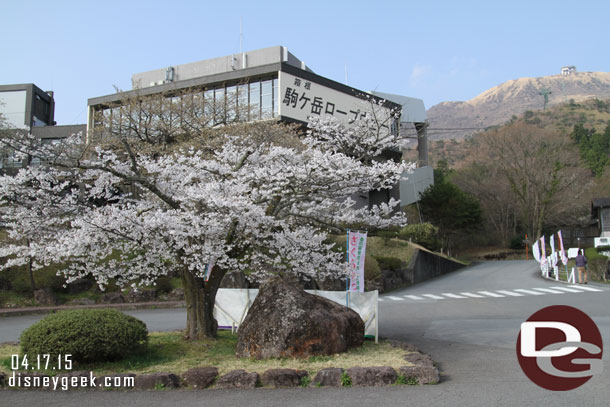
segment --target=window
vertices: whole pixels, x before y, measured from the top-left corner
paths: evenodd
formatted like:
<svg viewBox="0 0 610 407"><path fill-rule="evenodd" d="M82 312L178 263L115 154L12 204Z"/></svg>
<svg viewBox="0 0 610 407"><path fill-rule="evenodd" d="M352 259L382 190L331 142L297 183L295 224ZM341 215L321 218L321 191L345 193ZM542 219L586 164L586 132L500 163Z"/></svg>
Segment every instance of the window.
<svg viewBox="0 0 610 407"><path fill-rule="evenodd" d="M228 86L226 89L226 99L225 103L226 107L226 116L228 122L232 122L236 120L237 116L236 112L237 104L237 86Z"/></svg>
<svg viewBox="0 0 610 407"><path fill-rule="evenodd" d="M243 121L247 121L249 117L248 115L249 105L249 94L248 85L246 84L244 85L239 85L238 88L237 112L238 116L238 120Z"/></svg>
<svg viewBox="0 0 610 407"><path fill-rule="evenodd" d="M262 119L270 119L273 115L273 95L272 80L267 80L262 82L261 86L262 90L261 105Z"/></svg>
<svg viewBox="0 0 610 407"><path fill-rule="evenodd" d="M249 120L256 120L260 119L260 94L261 96L260 87L260 82L256 81L258 82L253 82L249 84L250 88L250 109Z"/></svg>

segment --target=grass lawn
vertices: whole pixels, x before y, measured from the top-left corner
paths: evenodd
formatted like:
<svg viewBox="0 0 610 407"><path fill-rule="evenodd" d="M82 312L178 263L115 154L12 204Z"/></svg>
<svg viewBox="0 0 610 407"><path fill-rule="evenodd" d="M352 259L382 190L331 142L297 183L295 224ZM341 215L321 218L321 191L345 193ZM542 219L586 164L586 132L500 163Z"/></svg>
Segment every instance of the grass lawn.
<svg viewBox="0 0 610 407"><path fill-rule="evenodd" d="M235 356L235 349L237 342L237 335L227 331L220 331L218 340L184 341L182 332L158 332L149 334L149 343L147 348L121 361L73 366L73 371L80 370L92 371L96 374L169 372L179 374L193 367L212 366L218 367L220 375L235 369L244 369L249 372L256 372L260 374L269 369L284 368L307 370L311 375L322 369L329 367L340 367L345 369L357 366L390 366L396 369L410 364L403 359L407 352L391 345L386 341L381 341L377 344L366 339L363 346L341 354L312 357L308 359L283 358L259 360L251 359L240 359ZM19 345L0 345L0 371L7 373L11 372L11 355L19 353ZM53 376L58 371L45 372Z"/></svg>

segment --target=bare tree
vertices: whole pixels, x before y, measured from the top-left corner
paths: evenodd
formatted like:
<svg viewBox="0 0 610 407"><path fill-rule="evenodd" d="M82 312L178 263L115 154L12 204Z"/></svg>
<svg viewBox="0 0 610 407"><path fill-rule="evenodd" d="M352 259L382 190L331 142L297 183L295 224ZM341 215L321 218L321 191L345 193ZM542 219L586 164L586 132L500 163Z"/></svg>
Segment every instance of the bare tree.
<svg viewBox="0 0 610 407"><path fill-rule="evenodd" d="M557 222L560 218L566 216L575 206L588 185L582 181L588 179L584 170L579 167L577 153L571 148L568 136L552 130L521 122L514 122L497 129L490 130L480 136L481 143L486 149L488 162L508 184L512 193L513 202L519 206L519 216L526 230L533 239L541 236L544 225L550 222Z"/></svg>

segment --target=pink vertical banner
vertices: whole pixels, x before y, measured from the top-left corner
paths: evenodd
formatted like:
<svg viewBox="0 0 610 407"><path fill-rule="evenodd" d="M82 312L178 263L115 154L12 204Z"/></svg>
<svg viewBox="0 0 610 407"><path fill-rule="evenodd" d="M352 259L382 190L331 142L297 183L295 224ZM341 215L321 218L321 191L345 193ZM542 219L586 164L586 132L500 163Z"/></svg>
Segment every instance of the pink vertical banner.
<svg viewBox="0 0 610 407"><path fill-rule="evenodd" d="M364 268L367 234L363 233L350 231L348 241L348 254L349 276L349 292L364 292Z"/></svg>
<svg viewBox="0 0 610 407"><path fill-rule="evenodd" d="M560 248L560 252L561 260L564 265L567 265L568 261L565 250L563 241L561 229L558 233Z"/></svg>
<svg viewBox="0 0 610 407"><path fill-rule="evenodd" d="M541 242L541 265L545 265L547 262L547 258L545 242L545 238L543 235L540 240Z"/></svg>

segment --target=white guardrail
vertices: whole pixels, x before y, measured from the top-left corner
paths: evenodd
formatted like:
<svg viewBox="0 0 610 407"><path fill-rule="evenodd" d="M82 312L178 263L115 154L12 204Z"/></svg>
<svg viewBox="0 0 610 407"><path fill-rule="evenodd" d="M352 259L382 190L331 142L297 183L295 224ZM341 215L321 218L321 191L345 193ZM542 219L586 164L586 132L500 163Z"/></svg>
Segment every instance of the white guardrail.
<svg viewBox="0 0 610 407"><path fill-rule="evenodd" d="M218 322L219 327L235 329L238 328L245 318L249 309L258 293L258 289L228 289L220 288L216 296L214 315ZM359 314L365 324L365 336L374 336L377 343L378 339L378 290L363 293L355 292L349 293L349 307ZM323 297L343 305L346 303L346 291L332 291L306 290L306 292Z"/></svg>

